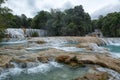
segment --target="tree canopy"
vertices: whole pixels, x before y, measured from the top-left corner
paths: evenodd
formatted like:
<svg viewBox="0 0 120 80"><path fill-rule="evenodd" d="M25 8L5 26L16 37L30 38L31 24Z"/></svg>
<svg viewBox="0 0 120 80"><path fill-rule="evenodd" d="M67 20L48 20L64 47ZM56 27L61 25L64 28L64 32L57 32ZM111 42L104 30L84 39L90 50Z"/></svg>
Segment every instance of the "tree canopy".
<svg viewBox="0 0 120 80"><path fill-rule="evenodd" d="M1 5L7 0L0 0L0 41L4 36L4 30L8 22L7 19L9 19L8 13L9 15L11 11L11 10L6 7L2 7Z"/></svg>
<svg viewBox="0 0 120 80"><path fill-rule="evenodd" d="M98 20L94 21L94 26L97 26L95 27L101 29L104 35L104 36L109 37L120 37L120 19L119 21L120 17L120 12L113 12L115 13L110 13L104 17L102 15Z"/></svg>
<svg viewBox="0 0 120 80"><path fill-rule="evenodd" d="M43 11L41 11L33 18L32 23L32 28L44 29L48 31L51 35L58 36L78 36L82 35L81 36L86 34L87 33L92 31L91 20L91 19L88 13L84 12L84 10L82 6L83 5L81 5L70 9L68 9L64 11L63 12L57 9L51 9L51 12Z"/></svg>
<svg viewBox="0 0 120 80"><path fill-rule="evenodd" d="M48 36L83 36L94 31L95 29L99 29L103 32L104 36L109 37L120 37L120 12L110 13L104 17L102 16L98 17L100 18L96 20L91 20L91 18L89 14L85 12L82 6L83 5L77 6L76 6L73 8L67 9L63 11L61 11L58 9L51 9L51 11L43 11L38 12L36 16L32 18L27 18L26 15L23 14L18 16L19 15L14 15L12 14L10 9L6 7L2 7L1 5L7 0L0 0L0 34L3 33L3 29L6 28L22 28L20 27L28 28L43 29L47 31L48 32ZM2 35L1 35L0 38L4 36Z"/></svg>

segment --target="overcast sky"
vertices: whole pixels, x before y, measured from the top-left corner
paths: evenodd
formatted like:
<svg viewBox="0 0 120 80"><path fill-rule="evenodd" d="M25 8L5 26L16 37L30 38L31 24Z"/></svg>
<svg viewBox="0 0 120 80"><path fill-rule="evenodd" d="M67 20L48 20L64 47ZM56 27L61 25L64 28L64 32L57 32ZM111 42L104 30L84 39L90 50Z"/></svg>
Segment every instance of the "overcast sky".
<svg viewBox="0 0 120 80"><path fill-rule="evenodd" d="M51 8L56 9L60 9L62 10L67 9L73 7L77 5L83 5L84 10L90 14L92 18L95 18L99 16L100 15L104 15L108 13L116 11L120 11L120 0L8 0L5 5L9 7L9 8L13 10L13 13L18 15L23 14L24 14L28 17L34 17L37 13L37 12L41 10L45 10L49 11Z"/></svg>

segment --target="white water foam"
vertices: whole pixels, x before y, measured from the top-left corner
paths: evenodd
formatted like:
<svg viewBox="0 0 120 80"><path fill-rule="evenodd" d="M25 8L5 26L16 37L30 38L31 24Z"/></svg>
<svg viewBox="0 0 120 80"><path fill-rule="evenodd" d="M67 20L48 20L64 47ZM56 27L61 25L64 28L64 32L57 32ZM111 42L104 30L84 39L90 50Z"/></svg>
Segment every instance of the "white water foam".
<svg viewBox="0 0 120 80"><path fill-rule="evenodd" d="M31 51L41 50L45 50L49 48L50 47L28 47L30 48L26 48L26 50Z"/></svg>
<svg viewBox="0 0 120 80"><path fill-rule="evenodd" d="M51 70L52 69L56 67L59 68L63 67L62 66L62 65L54 61L49 61L51 62L47 63L42 64L44 63L39 63L39 65L37 65L37 66L24 69L23 68L19 68L18 65L15 64L15 68L11 68L7 70L1 72L0 76L0 80L2 80L8 78L9 76L13 76L18 75L22 73L30 74L33 73L44 73Z"/></svg>
<svg viewBox="0 0 120 80"><path fill-rule="evenodd" d="M109 42L108 46L109 45L118 46L120 46L120 43L118 42Z"/></svg>
<svg viewBox="0 0 120 80"><path fill-rule="evenodd" d="M103 41L108 45L120 46L120 38L102 38Z"/></svg>
<svg viewBox="0 0 120 80"><path fill-rule="evenodd" d="M63 66L53 61L52 62L41 64L36 67L32 68L29 68L27 71L28 74L35 73L39 73L37 72L44 73L48 71L50 71L51 68L56 67L61 68Z"/></svg>
<svg viewBox="0 0 120 80"><path fill-rule="evenodd" d="M111 57L116 58L120 58L120 53L113 52L109 52L111 55Z"/></svg>
<svg viewBox="0 0 120 80"><path fill-rule="evenodd" d="M25 38L24 33L25 32L21 29L18 29L8 28L6 31L9 36L13 38Z"/></svg>
<svg viewBox="0 0 120 80"><path fill-rule="evenodd" d="M15 44L27 43L27 40L18 40L16 41L12 41L4 42L4 41L0 43L0 44L4 45L8 45Z"/></svg>
<svg viewBox="0 0 120 80"><path fill-rule="evenodd" d="M38 65L38 66L33 68L29 68L27 71L28 74L42 72L40 73L44 73L50 70L49 64L40 64L42 65Z"/></svg>
<svg viewBox="0 0 120 80"><path fill-rule="evenodd" d="M113 70L105 68L97 68L99 71L106 72L111 75L113 76L111 77L110 78L109 80L120 80L120 74L117 72Z"/></svg>
<svg viewBox="0 0 120 80"><path fill-rule="evenodd" d="M38 29L28 29L14 28L10 28L6 29L7 34L12 38L20 38L18 39L25 38L27 35L27 37L31 37L33 33L36 33L34 32L38 33L38 36L43 36L47 34L48 33L44 30Z"/></svg>
<svg viewBox="0 0 120 80"><path fill-rule="evenodd" d="M72 47L54 47L52 48L58 49L69 52L75 52L80 51L84 51L86 49L82 48Z"/></svg>

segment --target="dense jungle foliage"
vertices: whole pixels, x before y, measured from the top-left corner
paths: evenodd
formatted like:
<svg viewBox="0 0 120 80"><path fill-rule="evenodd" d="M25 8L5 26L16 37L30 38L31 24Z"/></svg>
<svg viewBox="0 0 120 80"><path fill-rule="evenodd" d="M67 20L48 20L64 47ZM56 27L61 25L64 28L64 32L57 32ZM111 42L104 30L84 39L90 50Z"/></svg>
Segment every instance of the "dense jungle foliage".
<svg viewBox="0 0 120 80"><path fill-rule="evenodd" d="M0 0L0 38L2 38L4 32L3 32L5 28L28 28L43 29L47 31L48 32L48 36L83 36L94 31L96 29L100 29L104 35L104 36L109 37L120 37L120 12L110 13L107 15L103 17L104 16L100 16L99 19L95 20L91 20L91 18L89 14L85 12L82 6L83 5L77 6L76 6L73 8L67 9L63 11L61 11L57 9L51 9L51 11L50 12L46 11L42 11L38 12L36 16L32 18L27 18L26 15L22 14L21 16L15 15L14 15L11 13L12 11L6 7L1 7L1 3L2 4L6 1L4 0Z"/></svg>

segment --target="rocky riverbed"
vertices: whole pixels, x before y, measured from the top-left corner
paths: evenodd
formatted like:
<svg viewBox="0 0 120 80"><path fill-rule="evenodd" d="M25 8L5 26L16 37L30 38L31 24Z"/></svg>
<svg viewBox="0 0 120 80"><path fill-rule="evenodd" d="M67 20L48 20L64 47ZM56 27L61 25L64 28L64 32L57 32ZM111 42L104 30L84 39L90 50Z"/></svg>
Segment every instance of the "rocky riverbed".
<svg viewBox="0 0 120 80"><path fill-rule="evenodd" d="M64 64L70 67L76 68L77 67L88 67L93 70L92 71L88 71L84 76L77 77L73 79L76 80L109 80L110 78L113 80L119 80L120 78L118 78L106 71L106 72L98 70L97 68L105 68L111 70L112 70L119 75L120 71L120 60L119 58L115 58L110 55L108 49L101 47L101 45L106 45L106 42L105 44L104 40L94 37L55 37L44 37L42 38L29 38L27 44L8 45L2 45L0 49L0 67L4 69L13 68L16 66L12 63L14 63L18 64L21 68L26 68L30 67L29 64L30 63L35 63L40 62L44 64L51 62L49 61L54 61L59 63ZM35 66L35 64L31 65L34 66ZM2 75L2 72L1 73Z"/></svg>

